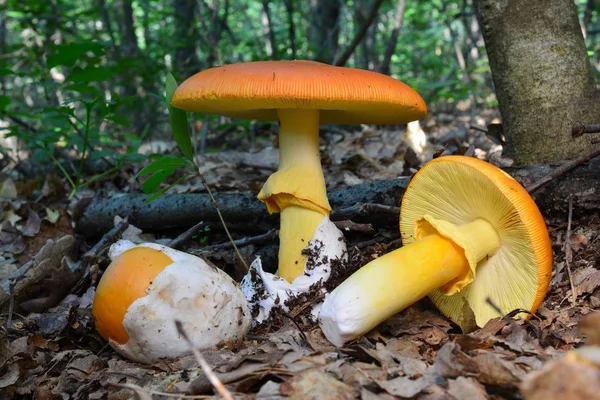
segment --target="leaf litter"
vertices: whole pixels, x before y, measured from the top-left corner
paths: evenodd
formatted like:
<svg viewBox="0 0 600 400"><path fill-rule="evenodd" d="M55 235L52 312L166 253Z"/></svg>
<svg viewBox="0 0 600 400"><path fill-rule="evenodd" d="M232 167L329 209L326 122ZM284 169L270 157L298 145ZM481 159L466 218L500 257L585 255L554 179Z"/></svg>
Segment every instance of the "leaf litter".
<svg viewBox="0 0 600 400"><path fill-rule="evenodd" d="M367 334L341 348L332 347L300 307L252 330L240 345L201 352L213 372L235 399L250 399L464 399L592 399L600 393L600 313L596 312L600 306L600 213L573 216L571 236L567 239L565 215L546 215L554 251L554 274L546 300L536 315L528 320L494 319L478 330L467 316L457 326L442 316L426 298L391 318ZM94 289L102 270L108 265L107 245L122 236L136 242L149 241L167 242L176 235L172 232L144 232L122 220L118 233L91 244L73 234L69 211L76 205L65 200L64 189L57 189L56 177L48 177L37 191L16 178L2 181L0 248L0 336L0 393L15 398L127 399L214 398L214 386L193 355L149 365L136 364L118 357L95 331L91 314ZM408 174L436 149L432 146L419 156L401 144L402 131L362 129L346 132L333 130L324 133L324 165L328 188ZM277 165L276 149L262 142L253 158L243 148L201 156L202 171L210 185L218 190L256 190ZM348 273L400 245L386 237L397 233L378 232L381 241L360 247L364 234L350 238ZM476 154L493 154L495 145L481 134L455 140L455 152L462 146L474 145ZM431 141L441 143L462 127L449 128L445 125L430 127ZM174 186L175 193L203 191L201 183L189 178ZM108 191L139 191L139 183L126 176L123 182ZM569 240L570 262L574 294L567 274L565 248ZM197 243L186 248L187 252L199 249ZM222 253L220 262L234 259Z"/></svg>

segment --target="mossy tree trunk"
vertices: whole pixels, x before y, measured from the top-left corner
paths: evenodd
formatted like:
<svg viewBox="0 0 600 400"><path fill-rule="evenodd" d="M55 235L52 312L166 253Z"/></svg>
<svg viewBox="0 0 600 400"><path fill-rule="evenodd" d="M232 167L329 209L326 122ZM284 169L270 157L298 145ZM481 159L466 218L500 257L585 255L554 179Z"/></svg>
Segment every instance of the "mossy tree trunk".
<svg viewBox="0 0 600 400"><path fill-rule="evenodd" d="M592 70L573 0L476 0L477 15L484 37L502 118L503 128L506 139L505 154L519 164L533 164L560 161L576 157L592 147L590 134L574 139L571 135L571 129L574 123L600 123L600 109Z"/></svg>

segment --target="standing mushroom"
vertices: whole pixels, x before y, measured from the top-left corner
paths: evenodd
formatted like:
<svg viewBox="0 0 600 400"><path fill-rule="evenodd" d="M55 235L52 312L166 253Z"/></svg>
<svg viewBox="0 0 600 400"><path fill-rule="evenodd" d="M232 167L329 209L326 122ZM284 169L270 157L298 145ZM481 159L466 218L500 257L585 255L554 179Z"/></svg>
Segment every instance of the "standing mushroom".
<svg viewBox="0 0 600 400"><path fill-rule="evenodd" d="M278 275L291 283L305 271L306 256L302 252L320 229L323 243L343 240L342 235L329 219L331 208L327 197L319 150L319 124L398 124L420 119L426 114L426 105L420 96L407 85L388 76L369 71L332 66L312 61L263 61L228 65L209 69L192 76L180 85L172 99L172 106L188 111L222 115L235 118L279 121L280 166L278 171L269 177L258 196L265 203L269 213L281 212L279 263ZM344 257L345 246L338 246L334 254L323 248L328 259Z"/></svg>
<svg viewBox="0 0 600 400"><path fill-rule="evenodd" d="M403 241L403 247L376 259L358 270L326 297L321 310L320 324L327 339L337 347L367 332L389 317L404 309L428 294L437 307L451 320L458 322L466 304L473 312L478 326L482 326L490 319L500 315L487 301L488 297L504 314L516 309L523 309L535 312L542 302L548 289L552 265L552 249L545 222L534 201L519 183L499 168L478 159L461 156L448 156L435 159L424 166L412 179L403 197L400 216L400 230Z"/></svg>

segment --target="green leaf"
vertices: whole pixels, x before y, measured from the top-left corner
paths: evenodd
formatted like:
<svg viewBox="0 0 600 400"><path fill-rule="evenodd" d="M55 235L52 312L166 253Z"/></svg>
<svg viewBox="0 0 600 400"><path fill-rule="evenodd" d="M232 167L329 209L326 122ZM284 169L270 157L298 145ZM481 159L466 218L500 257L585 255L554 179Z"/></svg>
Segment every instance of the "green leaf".
<svg viewBox="0 0 600 400"><path fill-rule="evenodd" d="M112 71L104 67L100 66L101 67L89 67L82 69L75 69L68 78L69 81L80 82L88 82L103 81L108 79L112 75Z"/></svg>
<svg viewBox="0 0 600 400"><path fill-rule="evenodd" d="M15 74L16 73L11 70L6 68L0 68L0 76L6 76Z"/></svg>
<svg viewBox="0 0 600 400"><path fill-rule="evenodd" d="M8 96L4 95L0 95L0 111L4 111L7 107L10 104L11 100Z"/></svg>
<svg viewBox="0 0 600 400"><path fill-rule="evenodd" d="M189 127L185 111L172 107L171 102L178 85L174 77L171 73L168 73L166 79L166 100L168 107L170 117L170 121L175 141L184 155L188 160L193 161L193 150L190 135Z"/></svg>
<svg viewBox="0 0 600 400"><path fill-rule="evenodd" d="M171 168L167 169L164 169L157 172L152 175L148 178L146 180L142 185L142 189L144 193L151 193L155 191L168 177L174 173L175 168Z"/></svg>
<svg viewBox="0 0 600 400"><path fill-rule="evenodd" d="M167 169L176 168L182 166L186 166L190 163L185 159L181 157L177 156L165 156L161 158L154 161L141 170L136 176L137 177L155 173L162 170Z"/></svg>
<svg viewBox="0 0 600 400"><path fill-rule="evenodd" d="M109 115L104 118L107 120L109 120L117 124L125 127L129 127L130 125L129 121L124 117L123 116L112 114L114 115Z"/></svg>
<svg viewBox="0 0 600 400"><path fill-rule="evenodd" d="M91 52L98 57L104 53L103 44L92 42L84 42L82 43L71 43L64 45L59 45L55 47L56 52L46 56L46 61L49 69L50 68L61 65L73 67L80 58L88 52Z"/></svg>
<svg viewBox="0 0 600 400"><path fill-rule="evenodd" d="M96 88L83 83L76 83L78 84L73 84L68 86L63 89L65 90L72 91L84 94L88 94L97 95L101 92Z"/></svg>
<svg viewBox="0 0 600 400"><path fill-rule="evenodd" d="M151 196L144 201L144 204L150 203L159 197L164 193L180 182L184 179L188 177L190 175L184 175L168 186L159 190L156 192Z"/></svg>

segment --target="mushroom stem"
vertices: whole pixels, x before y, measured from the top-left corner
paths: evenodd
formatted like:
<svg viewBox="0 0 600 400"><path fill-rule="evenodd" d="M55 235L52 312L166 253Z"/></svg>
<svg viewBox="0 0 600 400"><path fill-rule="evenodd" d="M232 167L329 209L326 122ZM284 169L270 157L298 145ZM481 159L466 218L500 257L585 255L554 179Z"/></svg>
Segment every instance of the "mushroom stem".
<svg viewBox="0 0 600 400"><path fill-rule="evenodd" d="M277 111L280 125L279 132L280 166L278 171L269 177L258 197L265 202L269 213L281 212L279 263L278 275L291 282L304 271L306 258L301 252L308 244L322 219L329 216L331 209L327 197L325 183L320 160L319 143L319 110L281 109Z"/></svg>
<svg viewBox="0 0 600 400"><path fill-rule="evenodd" d="M467 246L463 247L464 243L459 244L451 238L443 236L429 225L425 237L374 260L358 270L327 296L320 313L320 325L327 339L337 347L367 332L391 316L399 312L435 290L441 290L446 293L452 293L460 289L456 289L472 269L469 260L472 256L478 262L499 248L500 240L493 226L485 220L479 219L470 223L457 227L457 235L468 240Z"/></svg>

